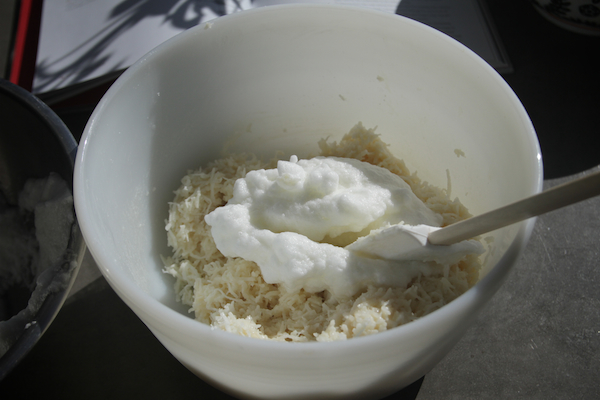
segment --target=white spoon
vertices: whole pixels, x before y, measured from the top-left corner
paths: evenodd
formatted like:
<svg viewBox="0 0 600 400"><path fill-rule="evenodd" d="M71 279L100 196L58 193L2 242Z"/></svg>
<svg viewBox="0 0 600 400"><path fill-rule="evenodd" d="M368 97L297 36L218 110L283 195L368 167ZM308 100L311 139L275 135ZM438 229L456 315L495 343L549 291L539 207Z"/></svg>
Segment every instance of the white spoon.
<svg viewBox="0 0 600 400"><path fill-rule="evenodd" d="M458 243L477 236L529 218L533 217L600 195L600 170L590 174L497 209L456 223L442 228L438 228L421 225L415 227L407 225L395 225L372 233L346 247L350 250L368 256L395 260L414 259L425 256L432 252L440 252L444 254L459 252L465 253L470 251L469 242Z"/></svg>

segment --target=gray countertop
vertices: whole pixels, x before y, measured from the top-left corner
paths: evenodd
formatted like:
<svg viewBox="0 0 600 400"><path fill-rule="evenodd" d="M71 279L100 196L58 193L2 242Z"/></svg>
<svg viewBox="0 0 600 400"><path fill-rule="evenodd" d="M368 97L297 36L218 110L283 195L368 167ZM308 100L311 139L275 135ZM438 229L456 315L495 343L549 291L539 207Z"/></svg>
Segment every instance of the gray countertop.
<svg viewBox="0 0 600 400"><path fill-rule="evenodd" d="M425 378L418 396L418 400L439 399L442 392L445 399L525 398L530 399L600 399L600 291L600 198L595 198L539 217L528 246L507 280L467 334L443 361ZM546 181L545 188L567 181L570 177Z"/></svg>
<svg viewBox="0 0 600 400"><path fill-rule="evenodd" d="M529 244L505 283L463 338L444 360L422 379L387 399L600 399L600 264L598 260L600 236L600 197L539 217ZM0 385L0 399L25 399L46 397L66 399L179 399L192 398L227 399L231 398L198 379L172 357L116 295L100 275L92 259L87 255L69 298L54 322L31 352ZM488 4L515 71L503 76L521 99L532 119L539 137L544 159L547 188L579 176L600 164L599 139L597 116L600 103L600 38L585 37L557 28L540 17L525 0L489 0ZM71 121L72 114L64 113L63 117L76 136L88 116L84 113Z"/></svg>

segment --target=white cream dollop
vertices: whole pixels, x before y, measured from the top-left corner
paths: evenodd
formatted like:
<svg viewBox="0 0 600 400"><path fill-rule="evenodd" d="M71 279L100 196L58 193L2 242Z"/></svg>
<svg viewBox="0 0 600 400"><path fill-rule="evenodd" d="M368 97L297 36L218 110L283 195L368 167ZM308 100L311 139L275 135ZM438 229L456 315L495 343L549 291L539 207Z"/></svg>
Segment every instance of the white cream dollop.
<svg viewBox="0 0 600 400"><path fill-rule="evenodd" d="M444 260L393 260L361 254L344 247L375 230L397 224L440 226L442 218L424 205L400 177L383 168L353 159L330 157L320 157L299 161L295 155L288 161L279 161L276 169L252 171L234 184L233 196L225 206L216 209L205 217L219 251L229 257L240 257L257 263L266 282L283 284L288 290L304 289L310 292L326 290L339 297L350 296L370 284L404 286L419 273L430 274Z"/></svg>

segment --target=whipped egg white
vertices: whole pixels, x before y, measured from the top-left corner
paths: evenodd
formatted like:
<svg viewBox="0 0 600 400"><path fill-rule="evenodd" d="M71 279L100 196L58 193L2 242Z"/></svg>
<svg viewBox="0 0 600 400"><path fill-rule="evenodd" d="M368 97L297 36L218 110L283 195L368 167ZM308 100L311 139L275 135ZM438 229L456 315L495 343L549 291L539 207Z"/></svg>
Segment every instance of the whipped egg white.
<svg viewBox="0 0 600 400"><path fill-rule="evenodd" d="M321 156L303 161L292 155L289 161L278 161L277 168L252 171L235 183L232 197L226 205L218 208L205 216L216 245L224 256L239 257L258 263L265 282L281 284L291 291L303 289L309 292L329 291L336 297L351 296L368 285L404 286L419 274L429 275L445 265L457 262L469 253L482 253L482 246L471 242L465 247L457 246L454 251L445 250L433 256L397 259L363 251L366 247L360 246L356 252L351 244L373 232L399 225L439 227L443 218L429 209L412 191L410 187L403 179L388 170L354 159Z"/></svg>

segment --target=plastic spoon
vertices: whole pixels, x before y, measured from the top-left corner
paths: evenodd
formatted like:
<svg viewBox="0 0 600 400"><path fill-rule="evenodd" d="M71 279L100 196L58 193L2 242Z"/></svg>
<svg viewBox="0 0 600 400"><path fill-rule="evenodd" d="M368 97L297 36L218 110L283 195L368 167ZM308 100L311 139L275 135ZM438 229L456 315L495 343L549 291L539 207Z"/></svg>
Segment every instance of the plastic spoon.
<svg viewBox="0 0 600 400"><path fill-rule="evenodd" d="M375 232L349 245L348 249L367 256L398 260L416 258L421 257L432 251L441 251L446 253L451 250L443 248L458 246L460 242L532 217L536 216L600 195L600 170L497 209L456 223L442 228L438 228L421 225L414 227L406 225L395 225ZM461 250L457 247L457 251L465 252L465 247Z"/></svg>

